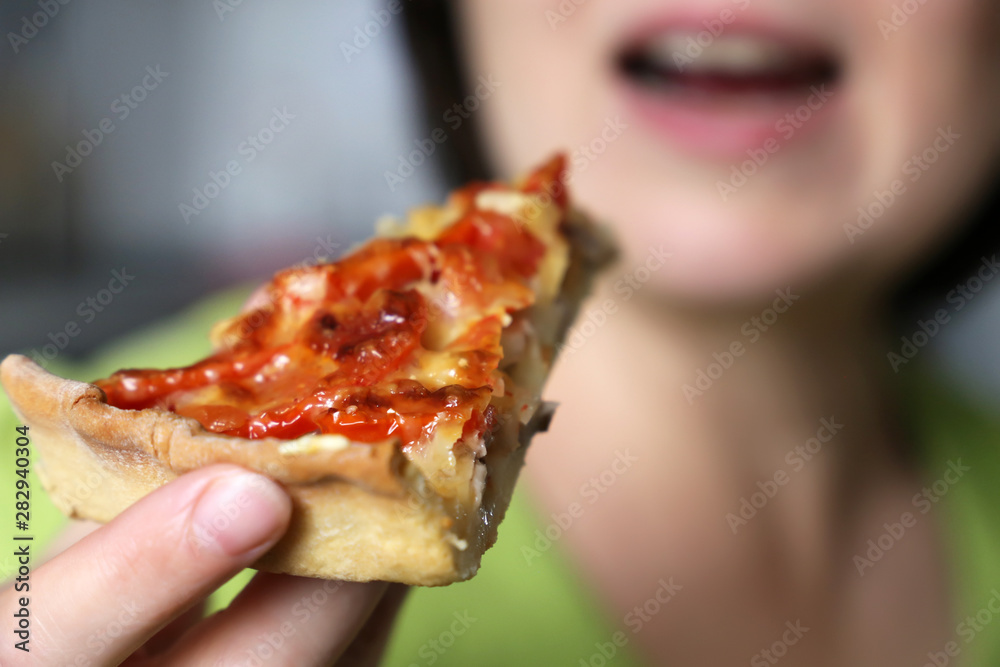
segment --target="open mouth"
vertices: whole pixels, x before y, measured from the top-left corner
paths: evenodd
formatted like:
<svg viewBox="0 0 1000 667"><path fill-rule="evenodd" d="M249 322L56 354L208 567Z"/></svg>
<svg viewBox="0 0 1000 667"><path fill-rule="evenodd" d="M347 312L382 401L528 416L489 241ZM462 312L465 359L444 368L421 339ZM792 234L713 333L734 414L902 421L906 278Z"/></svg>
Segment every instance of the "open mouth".
<svg viewBox="0 0 1000 667"><path fill-rule="evenodd" d="M833 50L797 39L733 28L731 32L714 35L707 31L672 27L627 42L615 57L615 75L642 115L665 130L681 143L716 152L741 152L781 133L781 122L791 114L790 122L800 127L818 114L829 98L836 96L842 77L843 66L840 56Z"/></svg>
<svg viewBox="0 0 1000 667"><path fill-rule="evenodd" d="M620 55L618 65L620 72L632 82L654 92L671 95L681 95L707 100L714 98L773 97L799 96L814 86L835 85L839 79L841 68L837 58L830 52L817 48L799 46L773 39L746 34L726 35L705 39L706 32L673 31L656 35L629 46Z"/></svg>

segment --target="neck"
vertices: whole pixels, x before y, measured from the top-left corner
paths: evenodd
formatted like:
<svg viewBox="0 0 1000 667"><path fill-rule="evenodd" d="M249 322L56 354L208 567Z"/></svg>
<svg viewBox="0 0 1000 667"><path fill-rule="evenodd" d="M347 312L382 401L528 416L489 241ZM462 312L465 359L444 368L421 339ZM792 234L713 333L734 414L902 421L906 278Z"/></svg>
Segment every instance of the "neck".
<svg viewBox="0 0 1000 667"><path fill-rule="evenodd" d="M766 303L753 308L701 311L641 300L641 295L622 305L617 329L632 340L615 353L637 368L659 368L661 372L641 374L646 395L660 397L661 407L677 414L681 423L696 425L715 436L719 446L761 459L786 451L786 445L814 438L824 419L837 421L844 446L836 448L840 456L865 458L892 451L892 408L886 388L888 368L884 354L889 344L876 310L824 295L803 296L780 290Z"/></svg>
<svg viewBox="0 0 1000 667"><path fill-rule="evenodd" d="M862 308L831 297L776 295L772 302L749 310L699 311L632 298L606 319L608 323L571 354L569 363L578 367L580 382L601 383L614 414L652 415L642 440L648 441L650 461L659 456L664 465L677 466L676 452L691 447L714 462L725 512L739 514L741 502L763 488L781 490L754 522L756 531L795 536L786 557L800 580L815 580L817 568L830 567L848 542L837 530L847 530L861 505L899 464L897 432L885 358L888 341L875 308Z"/></svg>

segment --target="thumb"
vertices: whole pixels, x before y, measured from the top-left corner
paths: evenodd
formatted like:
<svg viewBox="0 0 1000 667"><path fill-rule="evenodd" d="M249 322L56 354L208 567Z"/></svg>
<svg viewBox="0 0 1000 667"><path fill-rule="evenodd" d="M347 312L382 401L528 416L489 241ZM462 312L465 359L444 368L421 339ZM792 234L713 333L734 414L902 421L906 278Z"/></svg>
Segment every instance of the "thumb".
<svg viewBox="0 0 1000 667"><path fill-rule="evenodd" d="M193 471L152 492L107 524L43 565L32 577L32 610L35 615L31 651L42 663L76 664L82 657L100 664L117 664L177 615L265 553L287 529L292 503L279 485L265 477L227 463ZM0 608L4 613L15 602L9 591L0 598Z"/></svg>

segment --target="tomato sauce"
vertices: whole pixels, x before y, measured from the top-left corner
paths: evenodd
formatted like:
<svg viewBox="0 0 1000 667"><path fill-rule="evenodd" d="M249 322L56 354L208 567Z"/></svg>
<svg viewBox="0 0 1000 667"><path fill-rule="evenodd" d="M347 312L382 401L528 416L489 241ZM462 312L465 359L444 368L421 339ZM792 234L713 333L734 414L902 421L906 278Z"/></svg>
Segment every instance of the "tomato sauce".
<svg viewBox="0 0 1000 667"><path fill-rule="evenodd" d="M242 333L211 356L190 366L166 370L126 369L94 383L106 393L110 405L124 409L163 408L196 420L211 432L251 439L269 437L292 439L313 433L339 434L357 442L377 442L395 436L408 445L422 440L443 420L464 424L463 434L491 427L495 418L489 403L501 354L500 340L503 324L496 313L461 323L464 328L449 341L444 351L455 355L454 382L434 389L419 381L421 365L430 353L424 344L429 324L453 318L456 312L482 312L499 302L510 312L531 306L534 298L529 284L546 252L545 244L514 217L476 206L476 194L488 188L506 189L493 184L473 184L454 193L451 204L459 206L459 218L434 240L376 238L335 263L280 272L267 287L270 305L243 313L229 327ZM561 178L566 162L562 155L527 178L523 192L565 192ZM319 304L299 292L306 277L324 288ZM445 294L444 303L429 303L428 293ZM565 198L554 200L565 213Z"/></svg>

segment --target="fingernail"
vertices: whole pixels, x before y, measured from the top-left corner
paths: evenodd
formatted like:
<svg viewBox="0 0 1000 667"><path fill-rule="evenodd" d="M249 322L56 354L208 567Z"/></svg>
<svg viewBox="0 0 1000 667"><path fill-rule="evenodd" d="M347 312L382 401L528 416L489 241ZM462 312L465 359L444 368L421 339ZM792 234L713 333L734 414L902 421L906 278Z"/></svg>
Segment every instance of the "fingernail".
<svg viewBox="0 0 1000 667"><path fill-rule="evenodd" d="M202 494L193 512L193 539L200 548L231 556L244 555L264 545L269 545L276 540L287 523L291 510L290 500L276 483L261 475L247 472L241 472L222 476L214 480Z"/></svg>

